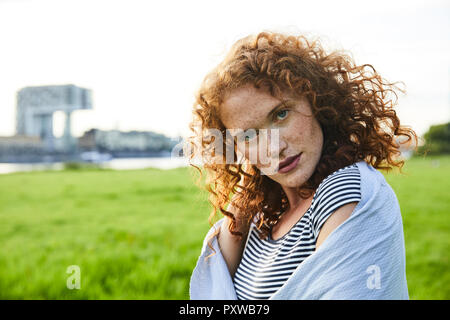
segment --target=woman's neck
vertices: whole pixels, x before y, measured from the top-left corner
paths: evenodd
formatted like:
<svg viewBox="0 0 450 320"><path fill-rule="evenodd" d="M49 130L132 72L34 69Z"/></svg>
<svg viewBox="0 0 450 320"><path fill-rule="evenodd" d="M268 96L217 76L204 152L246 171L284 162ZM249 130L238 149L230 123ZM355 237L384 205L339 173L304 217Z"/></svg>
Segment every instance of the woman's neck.
<svg viewBox="0 0 450 320"><path fill-rule="evenodd" d="M301 215L310 207L314 194L307 198L303 198L298 194L297 188L287 187L281 186L288 200L288 204L286 210L281 215L286 217L284 219L288 220L291 215L297 216L301 213L297 211L302 211ZM281 216L280 219L281 221Z"/></svg>

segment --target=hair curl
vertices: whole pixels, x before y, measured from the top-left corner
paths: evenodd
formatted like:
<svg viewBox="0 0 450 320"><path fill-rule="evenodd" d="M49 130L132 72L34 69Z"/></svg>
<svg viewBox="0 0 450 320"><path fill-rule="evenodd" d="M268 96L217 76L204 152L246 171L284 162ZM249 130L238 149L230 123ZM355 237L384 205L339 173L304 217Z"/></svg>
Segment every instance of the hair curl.
<svg viewBox="0 0 450 320"><path fill-rule="evenodd" d="M206 76L197 92L193 110L193 119L189 126L193 134L187 141L194 152L190 154L191 159L199 149L205 150L213 142L201 140L201 145L195 143L209 127L221 130L225 141L225 127L219 117L219 108L223 101L225 94L236 88L253 83L256 88L265 87L277 98L285 89L299 96L306 96L323 131L324 139L322 154L315 171L308 181L297 188L299 196L305 199L311 196L323 179L333 172L350 164L363 160L375 168L389 171L394 167L402 168L404 161L400 159L400 144L407 143L414 139L417 150L417 135L411 128L402 126L393 108L398 98L396 90L404 91L381 77L371 64L356 65L351 57L343 51L326 52L317 38L309 41L304 35L294 36L271 32L263 32L256 35L251 35L236 42L222 62ZM260 172L258 168L246 161L238 163L203 163L207 176L204 186L209 193L209 201L213 207L209 220L210 225L218 210L231 219L229 229L232 234L242 237L242 233L238 231L236 215L224 208L229 204L238 210L248 223L256 217L261 238L265 237L289 204L281 186ZM201 174L201 169L191 163ZM237 149L234 141L232 148ZM399 139L402 135L408 139ZM393 102L392 95L397 99Z"/></svg>

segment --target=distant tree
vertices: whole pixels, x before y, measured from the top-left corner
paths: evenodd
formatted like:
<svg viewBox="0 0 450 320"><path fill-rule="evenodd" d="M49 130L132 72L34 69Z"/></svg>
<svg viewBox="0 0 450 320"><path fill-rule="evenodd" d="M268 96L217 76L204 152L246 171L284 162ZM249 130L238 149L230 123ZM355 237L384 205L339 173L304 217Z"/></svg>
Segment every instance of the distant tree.
<svg viewBox="0 0 450 320"><path fill-rule="evenodd" d="M419 148L419 154L428 154L432 155L443 154L450 154L450 122L445 124L435 125L431 126L429 130L425 133L424 137L425 141L424 145Z"/></svg>

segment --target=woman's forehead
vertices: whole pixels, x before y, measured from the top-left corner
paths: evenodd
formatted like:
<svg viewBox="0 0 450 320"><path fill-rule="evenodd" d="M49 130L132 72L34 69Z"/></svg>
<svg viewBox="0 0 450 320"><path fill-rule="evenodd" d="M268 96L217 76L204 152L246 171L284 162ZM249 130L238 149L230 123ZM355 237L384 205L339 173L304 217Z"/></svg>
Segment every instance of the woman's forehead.
<svg viewBox="0 0 450 320"><path fill-rule="evenodd" d="M272 96L267 90L258 89L250 85L242 87L238 88L231 91L225 95L223 102L220 107L220 116L223 123L227 128L247 128L249 124L255 124L260 121L265 119L267 115L272 109L284 100Z"/></svg>

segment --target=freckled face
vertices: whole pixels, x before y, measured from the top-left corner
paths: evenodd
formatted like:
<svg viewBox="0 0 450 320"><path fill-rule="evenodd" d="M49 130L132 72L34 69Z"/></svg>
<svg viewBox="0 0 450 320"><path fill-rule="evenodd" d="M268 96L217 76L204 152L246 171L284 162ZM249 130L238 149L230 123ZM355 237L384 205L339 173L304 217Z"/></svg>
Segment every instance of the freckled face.
<svg viewBox="0 0 450 320"><path fill-rule="evenodd" d="M242 129L244 133L253 131L248 129L264 129L278 129L279 143L272 141L272 146L276 146L272 151L271 159L277 159L275 164L273 160L268 171L268 165L262 165L259 156L256 163L250 160L252 164L256 165L260 171L282 186L294 188L302 185L312 176L320 159L323 145L323 132L317 120L313 117L310 104L306 98L299 99L287 93L283 94L283 100L274 97L266 90L256 88L251 84L233 90L226 95L224 101L219 110L220 118L227 129ZM279 162L288 157L293 156L301 153L300 159L295 167L288 172L282 173L277 170ZM238 143L238 150L249 160L250 148L256 144L251 142L252 137L247 135L245 140L250 141L246 146ZM255 137L258 146L270 146L271 135L259 134L259 140ZM261 143L266 137L267 141Z"/></svg>

